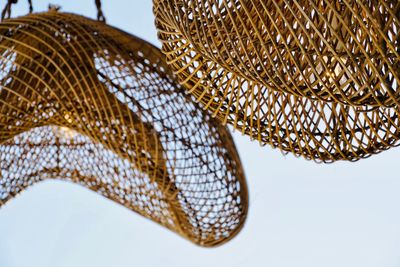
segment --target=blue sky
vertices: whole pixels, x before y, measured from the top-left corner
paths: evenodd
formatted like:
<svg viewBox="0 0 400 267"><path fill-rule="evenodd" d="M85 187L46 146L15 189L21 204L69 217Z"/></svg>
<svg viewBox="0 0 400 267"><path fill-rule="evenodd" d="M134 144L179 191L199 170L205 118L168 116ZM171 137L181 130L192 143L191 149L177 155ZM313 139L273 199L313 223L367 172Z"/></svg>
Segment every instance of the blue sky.
<svg viewBox="0 0 400 267"><path fill-rule="evenodd" d="M61 182L46 182L35 186L12 201L0 210L0 267L51 267L58 266L95 267L152 266L176 267L183 266L224 266L317 267L400 267L400 179L398 163L400 149L395 148L381 154L356 163L341 162L328 165L314 163L288 155L284 156L277 150L261 146L236 132L234 136L245 169L250 191L250 212L246 226L238 236L226 245L212 249L206 249L195 246L171 232L96 194L78 186ZM151 0L103 0L104 10L109 23L159 46L153 24ZM60 4L63 10L95 17L94 1L56 1L51 3ZM14 7L14 14L24 14L28 10L25 1ZM35 10L45 10L49 2L34 0Z"/></svg>

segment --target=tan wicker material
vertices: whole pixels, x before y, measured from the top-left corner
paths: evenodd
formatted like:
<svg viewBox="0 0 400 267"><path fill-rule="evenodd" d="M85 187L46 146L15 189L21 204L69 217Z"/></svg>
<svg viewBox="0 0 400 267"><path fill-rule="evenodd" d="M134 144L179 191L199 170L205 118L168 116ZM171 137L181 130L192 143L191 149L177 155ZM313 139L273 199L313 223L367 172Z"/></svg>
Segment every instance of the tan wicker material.
<svg viewBox="0 0 400 267"><path fill-rule="evenodd" d="M320 100L333 101L355 105L391 106L400 104L400 0L357 1L353 0L297 0L293 1L263 0L153 0L158 20L166 23L174 33L181 35L186 40L186 44L195 47L194 51L219 64L231 73L261 84L272 89ZM163 47L168 53L182 48L176 43L166 40L169 44ZM262 102L262 97L253 100L257 106ZM160 33L164 30L159 21Z"/></svg>
<svg viewBox="0 0 400 267"><path fill-rule="evenodd" d="M318 161L330 162L338 160L345 160L354 161L385 150L398 144L400 133L399 108L380 108L356 107L300 97L270 89L258 83L239 76L207 57L201 55L188 37L184 35L185 22L171 15L174 11L169 10L169 6L160 4L166 2L155 0L154 12L156 16L156 24L159 31L159 37L163 45L163 50L167 57L167 61L179 77L182 84L217 117L225 123L229 123L239 130L257 140L262 144L269 144L286 152L291 152L299 156ZM193 28L193 33L198 30L199 34L202 30ZM178 29L177 22L182 22ZM184 6L185 1L180 1ZM208 29L213 30L211 25Z"/></svg>
<svg viewBox="0 0 400 267"><path fill-rule="evenodd" d="M30 185L49 178L62 179L78 183L101 194L203 246L214 246L225 242L237 234L246 219L248 201L246 184L240 160L229 132L194 103L192 97L184 94L182 88L175 82L159 50L144 41L102 23L72 14L49 12L3 21L0 26L0 204L6 202Z"/></svg>

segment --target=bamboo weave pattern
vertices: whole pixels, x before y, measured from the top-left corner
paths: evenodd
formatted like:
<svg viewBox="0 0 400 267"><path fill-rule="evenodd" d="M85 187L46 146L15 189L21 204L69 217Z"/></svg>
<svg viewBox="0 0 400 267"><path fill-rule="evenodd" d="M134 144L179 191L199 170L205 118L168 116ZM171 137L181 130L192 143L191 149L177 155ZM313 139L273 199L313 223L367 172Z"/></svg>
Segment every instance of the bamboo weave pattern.
<svg viewBox="0 0 400 267"><path fill-rule="evenodd" d="M182 84L217 117L225 123L229 123L252 138L259 140L261 144L269 144L286 152L291 152L299 156L318 161L329 162L340 160L354 161L383 151L399 144L399 109L396 105L392 108L380 107L351 106L335 102L327 102L320 100L315 100L274 90L258 81L243 77L230 70L225 64L218 64L218 59L208 57L207 52L198 47L209 45L204 39L200 44L192 38L196 34L201 35L208 31L213 32L214 27L211 21L207 26L207 30L193 26L191 23L195 15L187 17L182 8L191 6L194 13L195 1L191 1L189 6L186 1L173 1L154 0L154 11L156 18L156 25L159 31L159 37L163 45L163 51L167 57L167 61L179 77ZM191 31L187 31L186 25L192 25ZM219 1L224 5L227 1ZM234 8L233 4L227 6Z"/></svg>
<svg viewBox="0 0 400 267"><path fill-rule="evenodd" d="M78 183L101 194L203 246L213 246L225 242L234 236L243 225L247 211L247 189L240 160L229 132L200 108L175 82L159 50L144 41L104 24L77 15L54 12L47 12L4 21L0 25L0 204L4 204L27 187L40 181L53 178L66 180Z"/></svg>
<svg viewBox="0 0 400 267"><path fill-rule="evenodd" d="M261 84L272 89L314 99L339 102L352 105L389 106L398 105L400 98L400 2L396 0L363 1L345 0L338 1L326 0L299 0L293 1L261 0L154 0L157 17L185 38L186 42L194 47L196 52L217 63L231 73ZM175 43L171 43L163 48L170 52L180 49ZM259 105L263 99L257 98L253 100Z"/></svg>

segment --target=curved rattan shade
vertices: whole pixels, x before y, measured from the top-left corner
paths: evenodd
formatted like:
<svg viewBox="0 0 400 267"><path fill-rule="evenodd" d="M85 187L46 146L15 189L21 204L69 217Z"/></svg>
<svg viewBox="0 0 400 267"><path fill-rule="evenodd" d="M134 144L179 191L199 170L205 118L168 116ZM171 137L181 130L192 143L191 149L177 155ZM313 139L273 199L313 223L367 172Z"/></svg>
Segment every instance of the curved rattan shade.
<svg viewBox="0 0 400 267"><path fill-rule="evenodd" d="M247 189L241 164L232 139L228 131L198 107L175 82L159 50L141 40L103 24L77 15L48 12L5 21L0 24L0 168L0 204L6 202L30 185L47 178L59 178L79 183L161 224L200 245L213 246L227 241L239 231L245 219L247 210Z"/></svg>
<svg viewBox="0 0 400 267"><path fill-rule="evenodd" d="M400 4L398 0L361 1L347 0L340 1L322 0L302 0L288 1L266 0L153 0L160 33L165 42L164 49L167 53L173 53L177 50L184 49L187 55L191 49L187 46L194 47L192 53L198 53L223 67L234 76L238 76L261 84L272 89L308 98L345 103L352 105L391 106L400 104ZM254 105L263 105L263 97L269 93L264 91L253 99ZM172 41L166 34L178 35L185 39L184 43ZM176 56L175 60L180 61L183 66L187 63ZM204 87L196 90L205 91Z"/></svg>
<svg viewBox="0 0 400 267"><path fill-rule="evenodd" d="M319 161L330 162L338 160L345 160L354 161L385 150L398 144L400 133L399 108L384 108L355 107L333 102L333 103L296 96L270 89L258 83L235 74L214 61L202 56L186 36L173 24L173 20L170 16L171 10L161 5L156 5L154 10L157 19L156 23L159 30L159 36L169 63L179 77L182 84L217 117L225 123L229 123L239 130L264 144L269 144L286 152L291 152L299 156Z"/></svg>

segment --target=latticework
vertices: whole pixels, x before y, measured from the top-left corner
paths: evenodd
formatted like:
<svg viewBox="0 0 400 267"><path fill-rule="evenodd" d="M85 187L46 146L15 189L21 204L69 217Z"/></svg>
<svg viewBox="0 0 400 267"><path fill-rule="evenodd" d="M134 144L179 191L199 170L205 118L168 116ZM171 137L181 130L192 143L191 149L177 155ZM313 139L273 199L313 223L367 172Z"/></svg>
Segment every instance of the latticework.
<svg viewBox="0 0 400 267"><path fill-rule="evenodd" d="M188 16L182 19L185 13L181 10L187 1L177 1L175 6L174 1L155 0L154 12L156 16L156 24L159 31L159 37L163 45L163 51L167 57L167 61L179 77L182 84L208 109L223 122L232 124L239 130L264 144L270 144L286 152L292 152L297 155L310 159L327 162L342 160L354 161L385 150L398 144L400 133L399 108L352 106L338 103L315 100L278 91L259 82L241 76L229 70L229 66L217 64L217 59L210 59L205 51L199 52L198 43L192 40L192 35L201 34L208 31L212 32L214 28L212 23L208 24L207 30L195 27L191 28L191 35L187 36L186 27ZM203 40L201 45L208 45L207 41ZM225 4L227 1L218 1Z"/></svg>
<svg viewBox="0 0 400 267"><path fill-rule="evenodd" d="M0 25L0 203L6 202L32 184L47 179L62 179L78 183L105 196L203 246L211 246L223 243L233 237L243 225L247 211L247 189L241 164L232 139L228 131L201 109L182 89L174 80L159 50L144 41L102 23L72 14L49 12L4 21Z"/></svg>
<svg viewBox="0 0 400 267"><path fill-rule="evenodd" d="M298 0L294 1L258 0L154 0L157 19L167 24L170 32L184 37L186 46L192 46L196 52L217 63L231 73L259 83L272 89L320 100L341 102L353 105L392 106L400 102L399 84L400 80L400 2L396 0L363 1L345 0L338 1L326 0ZM170 52L183 48L172 42L163 48ZM159 24L161 34L167 29ZM253 101L259 104L262 100L256 97Z"/></svg>

